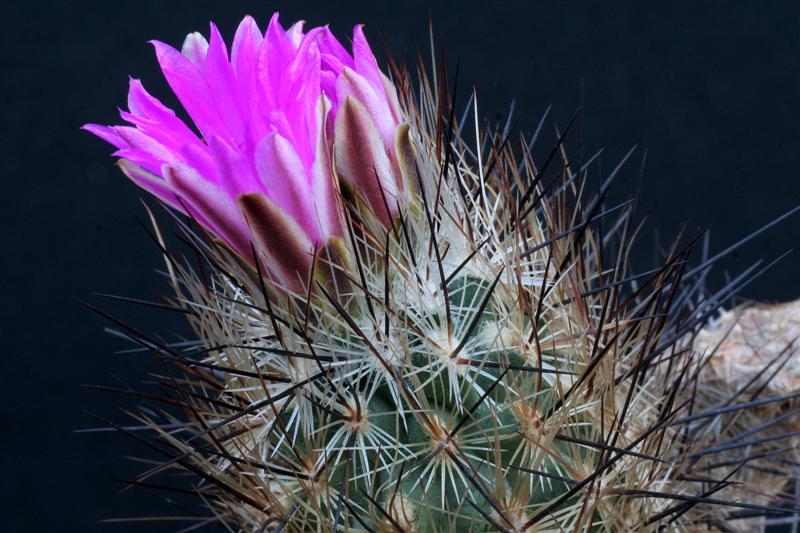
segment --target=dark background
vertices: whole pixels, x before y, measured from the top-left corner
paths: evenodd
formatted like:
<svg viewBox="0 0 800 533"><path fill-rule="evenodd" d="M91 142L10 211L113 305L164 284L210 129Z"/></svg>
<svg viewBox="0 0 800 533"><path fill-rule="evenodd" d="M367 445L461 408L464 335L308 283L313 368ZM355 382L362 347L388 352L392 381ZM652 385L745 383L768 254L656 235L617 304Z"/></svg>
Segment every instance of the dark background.
<svg viewBox="0 0 800 533"><path fill-rule="evenodd" d="M634 142L649 151L643 180L637 174L642 151L616 185L618 199L640 187L637 215L650 223L635 259L640 269L652 266L657 230L663 243L686 221L690 230L709 226L715 251L800 203L800 3L754 2L740 5L718 2L646 3L424 2L302 2L118 1L108 2L21 1L5 7L0 38L2 225L1 269L4 301L0 309L1 370L0 449L0 531L173 531L179 524L102 525L99 519L138 516L168 511L153 495L136 490L121 494L112 479L130 477L144 468L122 457L145 452L127 438L111 434L75 434L73 430L99 425L85 410L125 421L116 406L132 402L107 393L79 388L81 384L137 384L155 367L148 356L114 354L126 344L102 332L106 323L73 299L88 299L148 331L185 332L180 316L98 300L93 291L151 298L162 284L154 270L163 264L136 219L143 215L139 191L114 167L108 145L77 129L85 122L117 123L116 107L125 105L128 74L140 77L151 92L173 104L147 40L157 38L179 47L185 34L216 21L227 40L244 14L253 14L264 27L272 11L281 10L284 24L302 18L314 25L329 23L344 40L356 22L364 22L374 48L379 49L381 35L393 53L411 56L418 45L427 52L427 22L430 15L445 44L450 64L460 61L463 95L475 84L484 114L493 120L516 97L521 129L531 131L549 103L553 120L563 126L577 107L584 84L583 142L587 149L606 147L600 167L608 172ZM748 245L722 265L736 273L760 258L771 260L799 243L800 216L795 216ZM747 297L765 301L799 297L798 254L792 254L742 292ZM542 140L554 141L551 121ZM722 268L713 280L721 285Z"/></svg>

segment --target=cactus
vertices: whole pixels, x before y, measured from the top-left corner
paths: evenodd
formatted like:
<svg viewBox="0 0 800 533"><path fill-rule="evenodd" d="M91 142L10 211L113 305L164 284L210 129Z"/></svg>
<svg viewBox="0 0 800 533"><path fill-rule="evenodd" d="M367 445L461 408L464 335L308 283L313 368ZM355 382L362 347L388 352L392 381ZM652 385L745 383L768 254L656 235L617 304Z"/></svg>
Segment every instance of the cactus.
<svg viewBox="0 0 800 533"><path fill-rule="evenodd" d="M692 338L729 294L698 294L694 279L710 265L687 266L693 242L673 244L659 269L632 274L627 259L636 231L631 227L630 202L608 208L604 201L611 182L634 152L627 154L593 194L588 191L589 161L569 157L566 146L575 118L536 164L531 141L515 142L507 129L480 128L476 95L462 119L442 68L418 69L416 88L407 68L393 64L393 76L404 119L395 132L393 161L403 201L385 196L381 206L364 192L364 184L341 179L343 231L333 240L315 246L306 278L288 284L270 275L256 239L248 256L208 234L198 220L174 219L202 266L180 259L155 230L173 292L168 305L185 312L197 339L171 346L119 323L122 333L155 353L167 369L159 382L170 394L141 396L168 408L143 410L135 417L154 432L151 448L166 458L136 481L147 484L156 475L188 474L209 515L206 522L239 531L485 532L699 530L747 527L747 517L778 512L770 498L756 499L742 472L749 457L713 468L744 440L730 430L737 415L759 401L770 404L774 398L738 393L699 406L696 389L704 384L703 356L691 349ZM771 484L785 485L788 475L759 467ZM706 431L709 420L722 430ZM340 135L356 134L336 125ZM335 147L350 146L340 136ZM758 442L747 449L757 456Z"/></svg>

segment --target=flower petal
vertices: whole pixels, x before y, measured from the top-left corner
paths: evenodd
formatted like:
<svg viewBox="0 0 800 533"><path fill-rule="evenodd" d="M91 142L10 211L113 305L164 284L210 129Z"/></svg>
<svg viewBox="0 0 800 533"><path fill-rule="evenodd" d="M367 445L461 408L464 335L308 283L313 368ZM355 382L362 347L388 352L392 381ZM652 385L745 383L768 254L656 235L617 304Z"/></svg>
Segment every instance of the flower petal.
<svg viewBox="0 0 800 533"><path fill-rule="evenodd" d="M203 70L206 59L207 52L209 44L203 35L198 32L195 32L188 34L184 41L180 52L201 71Z"/></svg>
<svg viewBox="0 0 800 533"><path fill-rule="evenodd" d="M323 68L337 74L347 67L353 69L355 68L355 63L352 57L333 34L327 26L324 26L317 36L317 40L322 56Z"/></svg>
<svg viewBox="0 0 800 533"><path fill-rule="evenodd" d="M248 193L238 197L237 202L247 221L257 250L266 257L265 265L273 276L289 290L301 291L308 278L313 260L314 245L299 225L273 201L259 193Z"/></svg>
<svg viewBox="0 0 800 533"><path fill-rule="evenodd" d="M320 240L320 231L314 208L314 197L312 193L306 168L290 142L278 133L272 133L263 139L259 144L256 151L256 166L263 186L267 192L268 197L290 215L312 240L316 241Z"/></svg>
<svg viewBox="0 0 800 533"><path fill-rule="evenodd" d="M233 198L242 193L261 189L253 163L248 157L220 136L213 135L209 143L215 165L217 178L216 183Z"/></svg>
<svg viewBox="0 0 800 533"><path fill-rule="evenodd" d="M279 108L286 103L286 95L288 90L285 83L285 79L288 75L289 66L296 55L296 49L278 20L277 12L271 19L259 53L259 62L258 66L260 79L266 89L267 100L271 107Z"/></svg>
<svg viewBox="0 0 800 533"><path fill-rule="evenodd" d="M212 104L225 127L228 134L227 138L238 144L243 144L245 140L245 119L246 113L241 92L229 60L226 46L216 26L212 23L210 28L211 38L208 48L204 72L209 94Z"/></svg>
<svg viewBox="0 0 800 533"><path fill-rule="evenodd" d="M132 162L126 159L119 159L117 164L124 174L135 183L142 188L155 196L161 201L184 214L185 210L178 200L174 192L163 178L153 173L146 170Z"/></svg>
<svg viewBox="0 0 800 533"><path fill-rule="evenodd" d="M256 139L263 137L268 131L268 127L261 114L261 103L260 88L258 84L258 52L264 37L253 17L247 16L242 20L235 34L231 52L231 62L241 93L245 115L245 123L251 138ZM253 144L253 140L247 140Z"/></svg>
<svg viewBox="0 0 800 533"><path fill-rule="evenodd" d="M209 137L216 132L225 131L225 125L220 121L219 116L211 101L205 79L196 65L172 47L158 41L151 41L156 50L158 60L164 74L170 86L204 137Z"/></svg>
<svg viewBox="0 0 800 533"><path fill-rule="evenodd" d="M217 165L208 145L204 143L186 145L181 148L180 153L187 166L191 167L209 181L219 184L221 180L217 173Z"/></svg>
<svg viewBox="0 0 800 533"><path fill-rule="evenodd" d="M231 62L237 77L241 81L244 76L249 74L257 63L257 52L263 40L261 32L255 20L250 16L246 16L241 22L236 31L233 42L231 54Z"/></svg>
<svg viewBox="0 0 800 533"><path fill-rule="evenodd" d="M290 137L293 142L298 153L305 164L310 165L313 161L317 127L314 115L320 94L320 53L314 41L304 41L290 67L290 79L288 85L288 96L292 104L287 105L286 117L292 133Z"/></svg>
<svg viewBox="0 0 800 533"><path fill-rule="evenodd" d="M332 163L328 141L328 136L325 126L330 107L330 101L322 94L318 100L316 108L317 135L316 144L316 153L311 171L312 179L311 187L314 200L315 213L320 225L321 235L334 236L342 236L341 210L339 191L331 167Z"/></svg>
<svg viewBox="0 0 800 533"><path fill-rule="evenodd" d="M120 157L131 160L138 165L154 173L159 173L161 168L162 164L167 163L171 164L179 162L177 154L161 144L157 141L135 127L123 126L117 126L113 128L118 137L124 141L127 146L122 147L114 154Z"/></svg>
<svg viewBox="0 0 800 533"><path fill-rule="evenodd" d="M389 108L394 116L395 122L398 123L402 120L403 116L402 109L400 105L396 89L393 83L381 72L380 75Z"/></svg>
<svg viewBox="0 0 800 533"><path fill-rule="evenodd" d="M288 37L289 36L290 40L295 48L298 48L304 36L303 31L304 26L306 22L301 20L292 25L287 32Z"/></svg>
<svg viewBox="0 0 800 533"><path fill-rule="evenodd" d="M199 215L201 223L206 219L206 226L217 236L243 257L248 257L250 252L249 239L249 231L233 199L229 196L217 185L206 180L192 169L183 165L165 165L162 172L167 182L180 198L192 215Z"/></svg>
<svg viewBox="0 0 800 533"><path fill-rule="evenodd" d="M377 129L365 107L358 101L351 97L347 97L338 112L335 121L334 149L336 170L339 176L353 185L359 192L381 222L388 227L397 212L397 188L395 178L392 173L392 167Z"/></svg>
<svg viewBox="0 0 800 533"><path fill-rule="evenodd" d="M363 33L363 25L360 24L355 26L353 33L353 43L352 45L355 69L356 71L367 79L374 88L379 88L383 85L380 78L381 73L374 55Z"/></svg>
<svg viewBox="0 0 800 533"><path fill-rule="evenodd" d="M127 146L126 142L118 136L113 127L89 123L82 126L81 129L89 132L118 148L121 148Z"/></svg>
<svg viewBox="0 0 800 533"><path fill-rule="evenodd" d="M130 113L121 112L122 118L135 125L145 133L171 149L176 150L187 144L199 144L200 140L194 132L180 119L176 115L174 111L166 107L158 100L150 95L144 88L140 80L131 78L129 83L128 106Z"/></svg>
<svg viewBox="0 0 800 533"><path fill-rule="evenodd" d="M329 98L333 99L333 110L335 111L339 104L344 98L338 98L336 91L336 80L344 68L349 68L354 69L355 65L352 57L326 26L320 30L316 37L321 56L321 81L322 89Z"/></svg>
<svg viewBox="0 0 800 533"><path fill-rule="evenodd" d="M350 96L360 102L371 116L380 133L387 151L393 148L396 123L386 100L363 76L349 68L345 68L337 80L337 97L342 101Z"/></svg>

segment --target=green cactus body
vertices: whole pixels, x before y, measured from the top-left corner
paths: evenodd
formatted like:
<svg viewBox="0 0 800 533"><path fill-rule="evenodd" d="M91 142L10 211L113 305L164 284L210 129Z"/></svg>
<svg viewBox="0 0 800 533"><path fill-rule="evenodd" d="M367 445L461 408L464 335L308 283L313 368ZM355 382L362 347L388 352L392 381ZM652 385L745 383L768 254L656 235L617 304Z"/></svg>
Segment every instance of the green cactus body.
<svg viewBox="0 0 800 533"><path fill-rule="evenodd" d="M469 134L446 122L437 103L447 94L423 75L419 96L401 85L408 122L403 127L401 170L411 202L388 229L357 198L348 204L346 237L316 254L314 270L301 292L285 291L222 247L205 243L184 226L188 241L212 269L210 277L168 256L176 306L186 311L200 341L189 352L163 349L185 374L173 384L187 431L165 431L152 417L141 415L176 456L169 463L199 477L196 489L219 522L239 531L507 532L562 531L645 531L660 526L686 532L720 518L718 507L643 494L713 494L713 488L698 488L688 456L699 444L673 425L694 382L686 379L692 354L680 350L672 306L686 254L676 247L661 268L626 294L627 214L605 234L594 226L602 195L581 203L584 174L554 149L556 180L546 184L526 148L519 158L507 144L479 136L474 147L463 138Z"/></svg>

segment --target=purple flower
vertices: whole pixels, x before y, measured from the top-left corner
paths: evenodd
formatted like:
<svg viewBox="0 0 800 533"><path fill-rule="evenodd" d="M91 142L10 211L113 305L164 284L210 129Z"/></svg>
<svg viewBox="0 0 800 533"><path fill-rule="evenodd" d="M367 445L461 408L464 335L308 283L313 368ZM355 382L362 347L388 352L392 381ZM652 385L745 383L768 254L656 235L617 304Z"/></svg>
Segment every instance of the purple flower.
<svg viewBox="0 0 800 533"><path fill-rule="evenodd" d="M131 79L127 110L120 113L129 126L84 125L85 129L116 146L121 168L132 180L170 206L189 215L252 264L252 240L270 273L289 288L299 289L309 274L314 252L342 236L341 208L332 160L335 154L337 174L354 188L382 222L389 225L402 202L403 185L395 151L396 141L402 117L394 87L379 69L360 26L355 27L352 56L325 26L305 32L301 21L285 31L274 14L264 35L251 17L246 17L237 29L230 52L213 23L208 41L198 33L189 34L180 51L158 41L152 41L164 76L194 124L196 132L150 94L137 79Z"/></svg>

